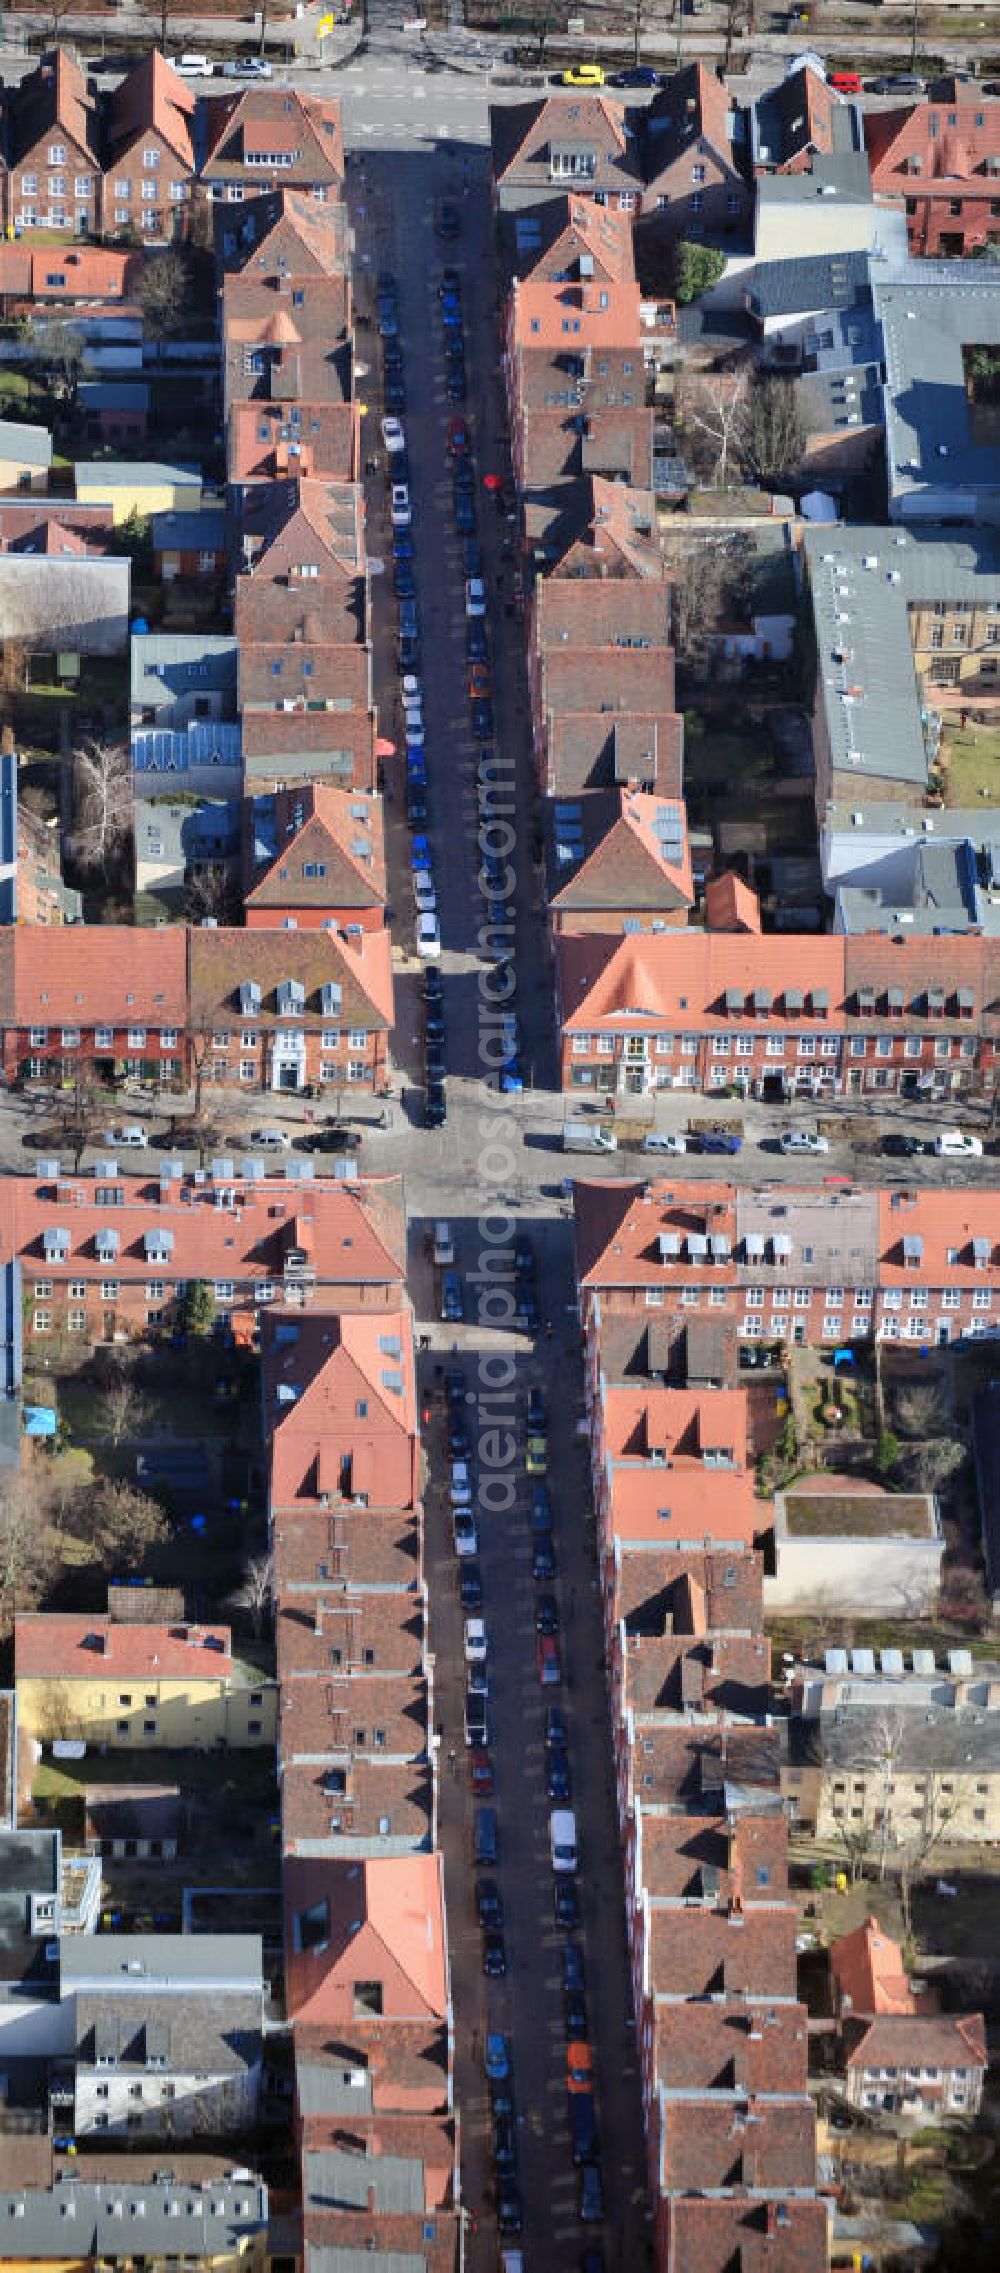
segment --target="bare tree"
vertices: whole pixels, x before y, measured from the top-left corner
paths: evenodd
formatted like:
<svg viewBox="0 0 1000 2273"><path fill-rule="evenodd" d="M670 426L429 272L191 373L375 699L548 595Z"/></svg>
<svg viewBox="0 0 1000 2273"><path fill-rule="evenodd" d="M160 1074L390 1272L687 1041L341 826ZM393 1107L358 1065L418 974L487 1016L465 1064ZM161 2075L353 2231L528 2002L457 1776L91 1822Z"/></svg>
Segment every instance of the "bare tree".
<svg viewBox="0 0 1000 2273"><path fill-rule="evenodd" d="M76 820L74 845L77 857L84 867L101 870L106 876L112 862L121 857L133 829L133 794L131 760L127 745L90 738L73 752L73 779Z"/></svg>
<svg viewBox="0 0 1000 2273"><path fill-rule="evenodd" d="M259 1640L266 1628L271 1613L273 1585L273 1564L270 1554L262 1553L252 1558L246 1568L242 1581L229 1597L229 1603L232 1608L247 1611L254 1637Z"/></svg>
<svg viewBox="0 0 1000 2273"><path fill-rule="evenodd" d="M36 1604L45 1595L59 1565L58 1545L50 1525L49 1479L38 1460L13 1472L5 1481L0 1496L0 1595L6 1619L12 1617L18 1609Z"/></svg>
<svg viewBox="0 0 1000 2273"><path fill-rule="evenodd" d="M941 1382L927 1381L901 1385L896 1391L893 1402L893 1420L896 1427L905 1437L925 1439L939 1434L947 1420L947 1403Z"/></svg>
<svg viewBox="0 0 1000 2273"><path fill-rule="evenodd" d="M136 287L135 296L142 311L145 329L151 339L159 339L179 333L184 321L188 297L188 268L183 254L175 248L166 248L153 253L145 259Z"/></svg>
<svg viewBox="0 0 1000 2273"><path fill-rule="evenodd" d="M680 662L692 668L705 665L711 636L724 617L741 616L747 601L748 568L746 552L733 542L732 531L715 532L710 528L669 536L667 555L672 581L674 646Z"/></svg>
<svg viewBox="0 0 1000 2273"><path fill-rule="evenodd" d="M103 1432L115 1448L128 1436L136 1434L149 1412L149 1404L136 1379L133 1360L125 1351L108 1352L101 1365L102 1382L99 1407Z"/></svg>
<svg viewBox="0 0 1000 2273"><path fill-rule="evenodd" d="M953 1482L967 1458L967 1447L959 1439L952 1437L935 1437L906 1447L901 1454L897 1473L908 1490L938 1494Z"/></svg>
<svg viewBox="0 0 1000 2273"><path fill-rule="evenodd" d="M184 913L187 921L198 925L208 917L227 927L237 927L241 918L242 904L235 878L223 862L200 864L186 881L184 892Z"/></svg>
<svg viewBox="0 0 1000 2273"><path fill-rule="evenodd" d="M166 1514L158 1501L128 1483L105 1478L77 1494L67 1514L67 1529L90 1546L97 1561L109 1572L135 1573L146 1564L151 1548L164 1544L170 1535Z"/></svg>
<svg viewBox="0 0 1000 2273"><path fill-rule="evenodd" d="M731 466L741 460L746 427L749 374L745 371L724 373L709 373L697 379L685 395L685 421L700 439L700 449L711 470L710 477L715 487L721 489L727 487Z"/></svg>
<svg viewBox="0 0 1000 2273"><path fill-rule="evenodd" d="M801 405L801 397L793 382L787 378L763 375L756 378L748 391L745 420L740 439L740 452L746 472L762 486L773 485L798 469L806 445L808 429Z"/></svg>
<svg viewBox="0 0 1000 2273"><path fill-rule="evenodd" d="M25 337L34 361L48 374L54 399L70 409L75 408L85 360L85 348L79 331L63 317L33 319Z"/></svg>

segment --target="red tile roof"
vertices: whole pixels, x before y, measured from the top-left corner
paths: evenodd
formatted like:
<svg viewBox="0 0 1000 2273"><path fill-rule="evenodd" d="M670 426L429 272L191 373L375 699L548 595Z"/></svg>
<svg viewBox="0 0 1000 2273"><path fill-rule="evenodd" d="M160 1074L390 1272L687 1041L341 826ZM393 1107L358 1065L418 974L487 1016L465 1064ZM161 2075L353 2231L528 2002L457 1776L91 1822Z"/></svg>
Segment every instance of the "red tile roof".
<svg viewBox="0 0 1000 2273"><path fill-rule="evenodd" d="M700 1996L721 1993L762 1998L769 1996L794 1997L796 1984L796 1913L790 1905L768 1908L762 1904L747 1910L688 1909L684 1914L683 1931L678 1933L677 1911L670 1907L654 1908L650 1914L649 1978L654 1995Z"/></svg>
<svg viewBox="0 0 1000 2273"><path fill-rule="evenodd" d="M557 945L557 972L564 1027L572 1033L625 1017L630 1030L654 1030L667 1025L691 1032L714 1030L731 991L739 995L740 1007L756 988L768 991L774 1015L790 984L789 941L776 936L755 938L689 931L660 936L636 935L612 942L598 937L561 939ZM782 1014L794 1017L797 1026L811 1022L811 1000L818 988L829 996L823 1029L832 1032L844 1029L845 941L832 936L809 938L804 970L794 972L796 985L805 991L805 1001Z"/></svg>
<svg viewBox="0 0 1000 2273"><path fill-rule="evenodd" d="M956 1190L930 1190L881 1191L878 1196L880 1261L878 1274L881 1285L892 1288L915 1284L937 1286L945 1284L967 1290L993 1283L1000 1254L1000 1192L966 1186ZM904 1261L903 1240L916 1238L922 1242L918 1261ZM975 1240L983 1241L982 1261L976 1261Z"/></svg>
<svg viewBox="0 0 1000 2273"><path fill-rule="evenodd" d="M702 1391L640 1385L606 1388L602 1399L599 1429L602 1448L615 1457L649 1458L653 1452L663 1455L672 1471L678 1461L701 1460L707 1450L725 1445L738 1469L747 1467L748 1406L745 1390Z"/></svg>
<svg viewBox="0 0 1000 2273"><path fill-rule="evenodd" d="M694 891L686 812L682 801L668 801L636 791L622 790L618 798L618 817L550 903L557 915L579 914L586 911L671 912L693 907ZM666 813L675 817L679 833L680 857L668 858L663 836L656 833L656 827Z"/></svg>
<svg viewBox="0 0 1000 2273"><path fill-rule="evenodd" d="M230 480L264 479L271 480L298 469L310 475L350 483L359 477L360 406L356 403L326 402L295 404L252 400L231 404L228 423L228 472Z"/></svg>
<svg viewBox="0 0 1000 2273"><path fill-rule="evenodd" d="M697 139L705 138L730 170L734 167L734 146L729 130L730 115L735 107L731 94L720 77L704 63L693 62L670 74L654 96L645 116L647 155L644 171L647 179L664 170Z"/></svg>
<svg viewBox="0 0 1000 2273"><path fill-rule="evenodd" d="M947 2072L957 2069L986 2069L988 2062L983 2015L978 2014L882 2015L849 2028L851 2044L846 2061L848 2069L935 2069Z"/></svg>
<svg viewBox="0 0 1000 2273"><path fill-rule="evenodd" d="M635 283L603 284L590 280L552 283L529 279L514 281L510 318L510 339L515 352L556 349L575 354L587 350L638 348L641 338L639 286Z"/></svg>
<svg viewBox="0 0 1000 2273"><path fill-rule="evenodd" d="M814 153L830 154L834 148L834 117L842 99L826 80L805 63L788 75L778 86L767 89L759 105L758 116L767 118L769 136L776 126L779 134L776 146L761 154L760 170L791 171L803 170Z"/></svg>
<svg viewBox="0 0 1000 2273"><path fill-rule="evenodd" d="M245 167L254 159L274 153L292 152L292 164L288 186L341 184L344 173L344 153L340 105L331 97L312 97L284 85L253 87L223 98L210 98L205 104L205 156L202 171L207 178L246 178Z"/></svg>
<svg viewBox="0 0 1000 2273"><path fill-rule="evenodd" d="M873 186L877 197L902 196L951 200L960 195L979 198L995 197L1000 165L1000 101L983 96L982 90L957 88L947 103L923 101L908 106L865 112L864 129Z"/></svg>
<svg viewBox="0 0 1000 2273"><path fill-rule="evenodd" d="M728 2098L716 2103L711 2094L691 2100L664 2101L659 2176L662 2188L683 2193L721 2189L811 2189L815 2183L815 2111L807 2095L793 2097L784 2093L772 2099L741 2101L738 2105Z"/></svg>
<svg viewBox="0 0 1000 2273"><path fill-rule="evenodd" d="M265 276L278 275L290 281L344 273L346 250L346 209L341 203L319 202L309 194L293 189L281 188L242 202L237 215L232 207L224 207L220 215L221 234L234 233L238 241L233 251L224 250L225 271Z"/></svg>
<svg viewBox="0 0 1000 2273"><path fill-rule="evenodd" d="M737 1236L734 1186L720 1182L679 1183L665 1175L644 1183L608 1181L603 1185L574 1183L578 1277L586 1288L662 1284L665 1268L660 1242L664 1236L686 1242L689 1237L725 1236L733 1256ZM703 1261L685 1263L685 1284L736 1285L736 1262L712 1263L707 1256Z"/></svg>
<svg viewBox="0 0 1000 2273"><path fill-rule="evenodd" d="M294 1340L278 1331L269 1354L266 1375L273 1421L271 1502L291 1508L299 1498L399 1509L415 1506L418 1487L418 1453L412 1326L408 1310L340 1313L323 1318L309 1317Z"/></svg>
<svg viewBox="0 0 1000 2273"><path fill-rule="evenodd" d="M763 1558L759 1552L732 1548L682 1552L664 1545L652 1549L638 1542L617 1542L614 1559L614 1596L608 1614L643 1633L672 1631L678 1635L759 1631L762 1623Z"/></svg>
<svg viewBox="0 0 1000 2273"><path fill-rule="evenodd" d="M355 2018L354 1986L360 1981L377 1981L382 1987L380 2034L394 2022L444 2020L449 2010L448 1963L445 1943L441 1857L438 1853L358 1860L349 1863L288 1860L283 1872L287 2006L291 2018L330 2029L349 2026ZM303 1950L295 1925L299 1913L322 1902L326 1908L326 1930L321 1943Z"/></svg>
<svg viewBox="0 0 1000 2273"><path fill-rule="evenodd" d="M255 982L261 989L261 1008L253 1015L266 1031L282 1021L275 991L284 980L297 980L305 989L304 1019L308 1027L331 1023L331 1013L321 1011L321 988L327 983L341 986L341 998L335 1021L342 1026L373 1029L391 1028L394 1019L390 935L382 930L348 940L335 931L195 927L189 934L191 1020L196 1029L217 1011L238 1008L239 987L245 982ZM172 937L172 930L148 934L152 946ZM139 931L129 938L144 938Z"/></svg>
<svg viewBox="0 0 1000 2273"><path fill-rule="evenodd" d="M769 2004L728 2000L725 2005L691 2002L663 2003L655 2008L653 2056L657 2078L674 2091L717 2088L751 2093L783 2091L799 2093L807 2089L808 2017L805 2006L789 2003Z"/></svg>
<svg viewBox="0 0 1000 2273"><path fill-rule="evenodd" d="M759 895L734 872L727 870L707 883L705 898L705 919L708 930L717 931L759 933L761 928Z"/></svg>
<svg viewBox="0 0 1000 2273"><path fill-rule="evenodd" d="M385 850L381 801L318 783L304 783L300 789L280 791L274 797L274 839L278 848L270 860L254 866L255 799L244 800L244 836L246 863L245 908L368 910L384 906L386 894Z"/></svg>
<svg viewBox="0 0 1000 2273"><path fill-rule="evenodd" d="M15 1681L46 1679L95 1681L106 1668L111 1678L211 1681L229 1680L233 1671L231 1631L227 1625L182 1624L178 1625L120 1624L101 1614L49 1613L19 1614L14 1621Z"/></svg>
<svg viewBox="0 0 1000 2273"><path fill-rule="evenodd" d="M9 137L7 155L8 168L12 171L28 157L42 137L58 126L71 144L68 163L73 164L74 151L87 158L99 172L96 105L85 74L75 57L66 49L58 47L42 60L36 70L8 90L6 100Z"/></svg>
<svg viewBox="0 0 1000 2273"><path fill-rule="evenodd" d="M830 1960L835 1989L841 2009L859 2014L912 2014L919 2008L905 1970L902 1947L884 1932L876 1916L869 1916L857 1929L841 1937L831 1946Z"/></svg>
<svg viewBox="0 0 1000 2273"><path fill-rule="evenodd" d="M126 74L110 96L107 113L108 167L121 164L139 137L152 131L158 134L186 169L193 171L195 165L192 128L196 105L193 91L158 50L150 49Z"/></svg>
<svg viewBox="0 0 1000 2273"><path fill-rule="evenodd" d="M139 1024L182 1028L186 1021L186 931L179 925L160 930L110 925L92 925L62 929L21 927L0 933L0 1023L17 1027L36 1025L87 1027L97 1023L117 1026Z"/></svg>
<svg viewBox="0 0 1000 2273"><path fill-rule="evenodd" d="M727 2198L675 2197L664 2210L665 2250L660 2252L659 2273L800 2273L825 2273L828 2265L828 2211L822 2200L784 2199L776 2188L773 2199L761 2202Z"/></svg>

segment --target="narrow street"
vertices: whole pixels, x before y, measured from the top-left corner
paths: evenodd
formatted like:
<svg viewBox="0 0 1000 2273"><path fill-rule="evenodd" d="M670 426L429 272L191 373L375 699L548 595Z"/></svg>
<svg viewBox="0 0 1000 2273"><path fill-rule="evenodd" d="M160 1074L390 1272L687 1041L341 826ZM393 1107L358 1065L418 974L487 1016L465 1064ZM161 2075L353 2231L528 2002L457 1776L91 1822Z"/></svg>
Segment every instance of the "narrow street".
<svg viewBox="0 0 1000 2273"><path fill-rule="evenodd" d="M496 750L517 764L517 997L522 1078L552 1086L550 976L532 848L533 789L521 626L514 611L506 524L484 479L505 471L492 231L484 151L451 143L422 153L365 153L349 170L360 307L373 308L379 276L394 278L405 386L405 426L419 630L430 849L441 935L448 1121L420 1141L441 1154L440 1211L451 1223L464 1291L464 1322L441 1322L441 1273L432 1267L430 1216L412 1213L429 1179L409 1183L411 1287L422 1337L421 1394L429 1468L426 1539L440 1772L440 1836L445 1858L469 2268L494 2273L497 2261L493 2110L484 2062L487 2035L500 2031L509 2041L514 2109L514 2223L498 2239L523 2244L527 2266L572 2273L585 2247L603 2243L607 2265L641 2267L646 2261L640 2110L625 1958L623 1889L614 1809L586 1440L576 1432L583 1398L573 1296L571 1227L564 1213L525 1223L534 1248L538 1335L477 1325L469 1274L478 1266L480 1037L477 938L486 913L479 882L477 763L466 688L465 562L454 522L447 422L459 412L469 420L475 456L474 509L486 591ZM475 1895L474 1810L465 1727L466 1673L458 1580L470 1562L455 1553L449 1497L447 1370L463 1366L456 1407L465 1413L473 1462L485 1417L477 1360L485 1348L513 1358L517 1422L516 1503L506 1514L474 1507L487 1651L489 1746L498 1858L483 1875L496 1881L502 1903L506 1973L486 1979ZM361 330L366 459L380 460L367 485L369 548L385 567L374 579L376 697L387 741L388 837L399 1012L393 1055L403 1077L399 1138L423 1119L423 969L413 952L413 902L386 464L379 440L381 354L375 330ZM563 1954L567 1941L581 1949L594 2065L604 2223L583 2224L569 2132ZM545 1706L562 1709L579 1846L580 1925L571 1932L555 1923L546 1772ZM525 1473L525 1397L532 1386L544 1392L556 1576L539 1589L533 1580L532 1479ZM438 287L444 265L459 270L469 399L449 403ZM542 1690L536 1662L536 1607L541 1594L556 1595L561 1684ZM458 241L443 245L434 228L444 198L460 213ZM453 1117L452 1086L463 1094L464 1111Z"/></svg>

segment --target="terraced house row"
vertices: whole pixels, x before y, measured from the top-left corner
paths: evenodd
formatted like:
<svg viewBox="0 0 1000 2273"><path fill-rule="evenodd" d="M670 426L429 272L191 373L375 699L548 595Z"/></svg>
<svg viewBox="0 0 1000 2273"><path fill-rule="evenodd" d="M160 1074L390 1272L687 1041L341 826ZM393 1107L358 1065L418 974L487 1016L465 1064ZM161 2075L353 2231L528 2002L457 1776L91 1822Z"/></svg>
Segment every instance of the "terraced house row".
<svg viewBox="0 0 1000 2273"><path fill-rule="evenodd" d="M683 1380L689 1342L707 1331L713 1342L712 1376L723 1381L735 1376L735 1342L762 1340L812 1346L873 1339L946 1345L1000 1328L1000 1198L994 1190L887 1190L672 1182L660 1177L650 1183L627 1180L580 1186L578 1245L581 1312L585 1333L613 1332L621 1370Z"/></svg>
<svg viewBox="0 0 1000 2273"><path fill-rule="evenodd" d="M158 51L148 51L110 92L101 94L70 51L57 47L25 78L5 90L0 118L0 205L6 232L49 229L86 238L138 235L147 244L188 235L199 201L236 203L283 182L302 187L319 202L339 197L345 163L338 105L284 87L258 86L200 99ZM16 265L9 255L4 270L4 289Z"/></svg>
<svg viewBox="0 0 1000 2273"><path fill-rule="evenodd" d="M276 1620L286 1999L293 2032L296 2142L301 2173L302 2263L310 2273L362 2248L439 2273L452 2273L459 2239L459 2125L453 2086L453 2027L441 1860L437 1842L433 1675L428 1643L419 1435L412 1316L404 1282L405 1232L401 1185L397 1179L376 1198L386 1253L397 1260L381 1306L370 1306L367 1269L350 1297L319 1303L301 1319L285 1310L263 1324L263 1397L270 1456L269 1504Z"/></svg>
<svg viewBox="0 0 1000 2273"><path fill-rule="evenodd" d="M827 2264L828 2209L817 2188L815 2117L807 2080L808 2016L797 1995L796 1906L789 1896L787 1820L781 1791L781 1735L770 1719L770 1647L762 1632L763 1541L771 1511L756 1499L747 1451L746 1393L711 1384L726 1368L717 1328L703 1321L670 1349L629 1299L646 1293L659 1251L673 1196L657 1188L576 1184L576 1239L618 1812L625 1864L626 1919L644 2110L647 2180L654 2208L656 2263L667 2272L727 2273L736 2264L781 2273L815 2273ZM691 1231L706 1272L712 1268L709 1238ZM708 1196L707 1221L726 1215L722 1194Z"/></svg>

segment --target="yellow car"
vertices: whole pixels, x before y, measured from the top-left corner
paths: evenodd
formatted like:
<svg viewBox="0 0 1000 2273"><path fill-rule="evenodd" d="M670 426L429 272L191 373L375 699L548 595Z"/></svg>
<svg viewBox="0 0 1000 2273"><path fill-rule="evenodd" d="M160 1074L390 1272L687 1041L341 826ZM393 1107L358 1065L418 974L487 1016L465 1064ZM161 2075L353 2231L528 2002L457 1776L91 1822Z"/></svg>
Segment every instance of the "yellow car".
<svg viewBox="0 0 1000 2273"><path fill-rule="evenodd" d="M564 70L561 82L564 86L598 88L605 84L605 73L603 67L595 63L583 63Z"/></svg>

